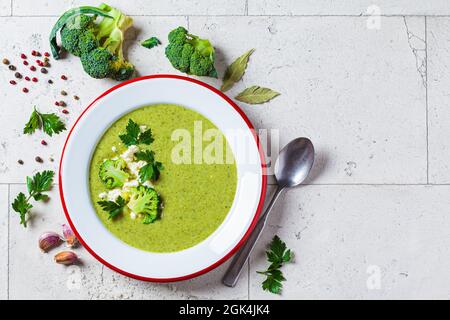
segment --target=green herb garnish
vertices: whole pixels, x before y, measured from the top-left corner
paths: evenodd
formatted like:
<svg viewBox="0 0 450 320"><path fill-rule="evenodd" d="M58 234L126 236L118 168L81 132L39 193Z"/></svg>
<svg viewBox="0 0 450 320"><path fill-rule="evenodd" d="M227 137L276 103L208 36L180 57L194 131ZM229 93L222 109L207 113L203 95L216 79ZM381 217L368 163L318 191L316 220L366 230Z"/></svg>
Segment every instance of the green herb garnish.
<svg viewBox="0 0 450 320"><path fill-rule="evenodd" d="M161 44L160 40L155 37L152 37L148 39L141 42L141 45L146 48L150 49L159 45L160 44Z"/></svg>
<svg viewBox="0 0 450 320"><path fill-rule="evenodd" d="M246 89L236 96L235 99L245 103L252 104L261 104L269 101L279 95L281 95L279 93L271 89L258 86L253 86Z"/></svg>
<svg viewBox="0 0 450 320"><path fill-rule="evenodd" d="M29 202L32 197L36 201L47 201L50 197L42 192L46 192L50 190L54 175L54 171L45 171L36 173L32 178L27 176L27 183L28 197L22 191L18 194L12 204L13 210L20 214L20 223L27 227L26 217L30 209L34 206Z"/></svg>
<svg viewBox="0 0 450 320"><path fill-rule="evenodd" d="M154 156L154 151L145 150L147 151L142 151L135 154L136 159L147 162L147 164L142 167L139 171L139 178L142 183L148 180L157 181L160 175L160 171L164 168L161 162L155 161Z"/></svg>
<svg viewBox="0 0 450 320"><path fill-rule="evenodd" d="M221 87L221 91L224 92L232 88L234 84L240 80L244 74L251 54L256 50L252 49L242 55L233 62L227 69L223 78L223 83Z"/></svg>
<svg viewBox="0 0 450 320"><path fill-rule="evenodd" d="M101 206L104 211L108 212L109 216L108 219L112 219L122 213L124 208L126 204L126 201L120 196L118 196L115 202L113 201L98 201L97 203Z"/></svg>
<svg viewBox="0 0 450 320"><path fill-rule="evenodd" d="M57 134L66 129L65 125L55 113L47 114L41 113L37 111L35 106L29 120L26 124L23 130L23 134L30 134L34 133L37 129L41 129L51 137L53 133Z"/></svg>
<svg viewBox="0 0 450 320"><path fill-rule="evenodd" d="M131 119L130 118L126 127L126 133L119 136L119 137L123 143L127 146L135 145L140 144L147 144L147 145L151 144L154 140L152 136L151 128L143 132L141 132L139 125L136 123Z"/></svg>
<svg viewBox="0 0 450 320"><path fill-rule="evenodd" d="M271 263L266 271L257 271L257 273L265 275L267 278L262 284L262 288L275 294L280 294L282 287L282 281L286 280L283 275L280 269L284 264L291 261L293 254L289 248L288 250L286 244L285 244L276 234L269 245L269 249L266 253L268 261Z"/></svg>

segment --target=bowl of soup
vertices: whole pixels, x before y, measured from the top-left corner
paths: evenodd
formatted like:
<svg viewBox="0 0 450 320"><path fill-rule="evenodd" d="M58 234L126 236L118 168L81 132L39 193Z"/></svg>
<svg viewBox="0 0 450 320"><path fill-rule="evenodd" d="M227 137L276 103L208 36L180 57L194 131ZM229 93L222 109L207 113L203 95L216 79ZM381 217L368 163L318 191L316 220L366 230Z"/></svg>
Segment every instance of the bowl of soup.
<svg viewBox="0 0 450 320"><path fill-rule="evenodd" d="M67 138L60 161L59 182L60 194L66 217L83 246L98 260L115 271L140 280L165 282L188 279L204 273L223 263L243 244L255 225L262 208L266 187L266 181L262 151L250 121L234 102L213 87L194 79L172 75L154 75L134 79L114 87L101 95L89 105L76 121Z"/></svg>

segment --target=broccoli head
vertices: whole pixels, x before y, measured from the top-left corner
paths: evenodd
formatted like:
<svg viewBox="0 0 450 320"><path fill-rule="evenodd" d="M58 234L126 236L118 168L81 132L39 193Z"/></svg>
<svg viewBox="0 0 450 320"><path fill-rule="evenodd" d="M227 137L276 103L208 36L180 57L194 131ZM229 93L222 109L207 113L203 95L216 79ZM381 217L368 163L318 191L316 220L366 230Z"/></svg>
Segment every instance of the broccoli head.
<svg viewBox="0 0 450 320"><path fill-rule="evenodd" d="M81 61L84 69L91 77L99 79L105 78L109 76L111 72L110 64L114 58L110 51L103 48L96 48L92 50L81 55Z"/></svg>
<svg viewBox="0 0 450 320"><path fill-rule="evenodd" d="M99 176L101 180L106 186L107 188L111 189L123 186L127 179L128 179L129 175L125 170L126 166L126 162L122 159L118 159L116 160L106 160L101 164L99 172Z"/></svg>
<svg viewBox="0 0 450 320"><path fill-rule="evenodd" d="M63 14L55 25L50 36L51 49L55 59L59 59L59 48L56 43L56 34L61 27L61 40L63 48L70 52L80 57L83 68L89 75L95 78L112 78L119 81L129 79L133 74L135 70L134 66L124 58L123 51L124 34L131 26L133 22L132 18L124 14L119 10L102 3L99 7L83 7L72 9ZM102 20L97 23L97 16L101 16ZM93 16L86 15L91 13Z"/></svg>
<svg viewBox="0 0 450 320"><path fill-rule="evenodd" d="M129 201L127 205L130 210L135 213L144 215L143 222L145 224L151 223L157 219L159 215L160 205L161 200L157 192L153 188L141 185L141 186L131 188L129 192Z"/></svg>
<svg viewBox="0 0 450 320"><path fill-rule="evenodd" d="M96 32L96 38L99 44L96 49L89 51L82 52L81 57L81 61L85 72L95 78L102 78L109 77L119 81L129 79L134 72L134 66L126 60L123 55L124 32L132 25L133 21L131 17L125 15L119 10L103 4L99 7L106 11L111 18L104 18L98 25Z"/></svg>
<svg viewBox="0 0 450 320"><path fill-rule="evenodd" d="M76 56L80 56L83 48L85 47L84 43L87 42L85 38L85 33L93 34L92 32L95 26L94 22L95 18L93 16L83 15L76 16L69 19L66 24L62 27L61 32L61 39L62 45L67 51ZM96 47L95 43L95 39L91 38L89 42L89 46L94 45L94 49Z"/></svg>
<svg viewBox="0 0 450 320"><path fill-rule="evenodd" d="M183 27L178 27L170 32L168 36L169 43L165 50L166 55L173 67L182 72L193 75L202 76L207 76L217 78L217 72L214 66L215 56L215 52L214 48L208 40L201 39L197 36L188 33L188 31Z"/></svg>
<svg viewBox="0 0 450 320"><path fill-rule="evenodd" d="M80 56L85 52L89 52L95 49L99 46L99 43L96 37L95 32L96 28L91 28L93 29L87 30L82 34L80 35L78 45Z"/></svg>

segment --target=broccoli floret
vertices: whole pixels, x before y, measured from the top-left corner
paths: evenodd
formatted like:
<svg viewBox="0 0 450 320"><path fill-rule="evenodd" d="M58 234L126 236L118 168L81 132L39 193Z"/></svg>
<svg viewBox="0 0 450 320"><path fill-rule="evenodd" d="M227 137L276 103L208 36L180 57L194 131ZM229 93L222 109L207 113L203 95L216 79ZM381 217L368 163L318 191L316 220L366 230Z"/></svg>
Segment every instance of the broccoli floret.
<svg viewBox="0 0 450 320"><path fill-rule="evenodd" d="M67 11L62 15L60 17L55 24L52 29L49 37L52 54L55 59L60 59L60 48L57 43L57 33L68 24L72 23L72 28L79 29L79 33L77 33L76 39L78 40L80 34L88 31L92 31L92 27L94 26L94 22L97 16L112 18L108 16L107 12L103 8L99 8L90 6L82 6L77 8L73 8ZM89 14L92 15L92 25L87 22L86 18L78 18L81 19L77 21L75 18L83 15L85 16ZM68 46L69 47L74 45L72 39L67 38ZM78 28L77 22L83 23L84 28ZM74 50L73 46L71 50Z"/></svg>
<svg viewBox="0 0 450 320"><path fill-rule="evenodd" d="M81 57L81 61L85 72L95 78L101 78L110 77L119 81L128 79L134 74L134 66L124 59L123 52L124 32L132 25L133 21L131 17L125 15L120 11L104 4L99 7L107 12L113 19L105 18L99 23L96 32L96 38L99 44L96 49L89 51L82 52Z"/></svg>
<svg viewBox="0 0 450 320"><path fill-rule="evenodd" d="M80 57L82 53L89 52L95 49L99 46L99 43L96 37L95 32L96 28L92 28L94 29L87 30L80 36L79 41L79 47Z"/></svg>
<svg viewBox="0 0 450 320"><path fill-rule="evenodd" d="M201 39L197 36L188 33L188 31L183 27L178 27L170 32L168 36L169 43L165 50L166 55L173 67L182 72L193 75L202 76L207 76L217 78L217 72L214 66L215 56L215 52L214 48L208 40Z"/></svg>
<svg viewBox="0 0 450 320"><path fill-rule="evenodd" d="M159 215L160 205L161 200L157 192L153 188L141 185L137 187L131 188L129 192L130 196L129 201L127 205L131 211L137 214L144 214L143 223L148 224L153 222L157 219Z"/></svg>
<svg viewBox="0 0 450 320"><path fill-rule="evenodd" d="M123 170L126 168L126 162L122 159L118 159L116 160L106 160L101 164L99 172L99 176L101 180L106 186L107 188L111 189L123 186L126 180L129 178L129 174Z"/></svg>
<svg viewBox="0 0 450 320"><path fill-rule="evenodd" d="M91 77L99 79L105 78L109 76L111 72L110 64L114 58L112 54L107 50L103 48L97 48L81 55L81 61L84 69Z"/></svg>
<svg viewBox="0 0 450 320"><path fill-rule="evenodd" d="M131 78L135 71L135 69L134 65L128 62L123 60L115 59L111 65L113 72L111 76L114 80L121 81L127 80Z"/></svg>
<svg viewBox="0 0 450 320"><path fill-rule="evenodd" d="M83 15L73 17L67 21L67 22L61 30L61 38L62 46L69 52L77 56L80 56L82 51L82 44L86 41L85 37L85 33L88 33L92 35L92 30L95 26L94 22L95 18L93 16ZM85 46L83 44L83 50Z"/></svg>
<svg viewBox="0 0 450 320"><path fill-rule="evenodd" d="M131 17L125 15L117 9L109 6L105 4L101 4L98 8L94 7L79 7L77 13L76 9L72 9L62 15L53 28L50 38L52 52L55 58L59 58L59 49L56 44L56 34L60 27L61 29L62 46L68 51L76 55L80 56L83 67L86 73L95 78L104 78L109 77L119 81L129 79L133 74L135 70L134 66L124 58L123 51L124 33L132 25L133 21ZM98 23L96 23L97 16L103 16L102 20ZM95 16L88 16L85 14L92 14Z"/></svg>

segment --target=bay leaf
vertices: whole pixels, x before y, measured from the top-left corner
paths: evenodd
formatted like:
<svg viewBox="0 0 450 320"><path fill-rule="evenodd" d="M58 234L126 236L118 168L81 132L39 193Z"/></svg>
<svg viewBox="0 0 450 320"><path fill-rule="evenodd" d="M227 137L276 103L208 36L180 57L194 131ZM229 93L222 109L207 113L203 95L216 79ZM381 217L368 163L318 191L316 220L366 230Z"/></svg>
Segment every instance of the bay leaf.
<svg viewBox="0 0 450 320"><path fill-rule="evenodd" d="M224 75L221 90L223 92L227 91L232 88L234 84L240 80L244 74L249 60L250 55L256 50L252 49L242 55L233 62L227 69Z"/></svg>
<svg viewBox="0 0 450 320"><path fill-rule="evenodd" d="M279 95L281 94L269 88L266 88L258 86L253 86L246 89L240 93L234 98L237 100L245 103L252 104L261 104L269 101Z"/></svg>

